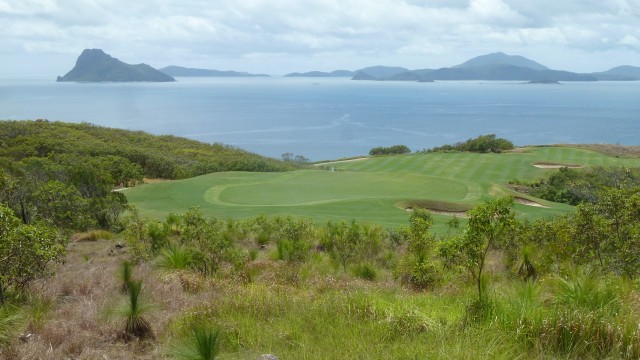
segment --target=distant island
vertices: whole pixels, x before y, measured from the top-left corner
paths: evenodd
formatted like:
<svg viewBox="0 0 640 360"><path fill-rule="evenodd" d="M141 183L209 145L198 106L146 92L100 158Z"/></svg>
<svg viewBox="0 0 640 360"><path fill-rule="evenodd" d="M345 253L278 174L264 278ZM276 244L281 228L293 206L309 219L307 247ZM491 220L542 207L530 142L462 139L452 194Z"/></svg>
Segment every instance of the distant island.
<svg viewBox="0 0 640 360"><path fill-rule="evenodd" d="M63 76L58 76L57 81L60 82L169 82L176 80L172 77L159 71L148 65L144 64L130 65L110 56L100 49L85 49L78 58L73 69Z"/></svg>
<svg viewBox="0 0 640 360"><path fill-rule="evenodd" d="M253 74L245 72L228 71L224 71L209 69L190 68L172 65L159 69L162 73L175 77L269 77L269 75L263 74Z"/></svg>
<svg viewBox="0 0 640 360"><path fill-rule="evenodd" d="M604 72L588 73L577 73L551 69L533 60L517 55L510 55L500 52L475 57L458 65L436 69L420 69L412 70L402 67L378 66L367 67L351 72L352 80L373 81L405 81L432 82L436 80L472 80L525 81L533 83L552 83L562 81L625 81L640 80L640 67L628 66L620 66ZM313 71L302 73L293 73L285 76L289 77L327 77L346 76L349 72L336 71L332 72ZM342 75L334 75L338 73Z"/></svg>

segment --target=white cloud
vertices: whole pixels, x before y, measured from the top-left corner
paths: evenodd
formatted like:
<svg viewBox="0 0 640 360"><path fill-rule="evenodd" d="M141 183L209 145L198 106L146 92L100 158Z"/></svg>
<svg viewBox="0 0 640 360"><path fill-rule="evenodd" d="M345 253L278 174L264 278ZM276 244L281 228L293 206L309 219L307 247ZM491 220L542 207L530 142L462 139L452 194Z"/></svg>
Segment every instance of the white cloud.
<svg viewBox="0 0 640 360"><path fill-rule="evenodd" d="M640 39L634 35L628 34L618 42L620 43L618 44L631 46L633 47L640 48Z"/></svg>
<svg viewBox="0 0 640 360"><path fill-rule="evenodd" d="M235 0L222 1L192 0L166 0L135 2L126 0L0 0L0 17L4 36L0 38L0 65L12 61L18 64L34 54L42 56L58 53L68 54L68 61L59 72L69 68L83 48L102 47L114 56L133 62L146 62L159 67L173 63L205 67L222 66L249 71L264 72L280 66L279 72L331 67L365 66L386 61L403 66L420 68L450 65L464 61L467 57L497 50L547 59L551 56L573 58L580 54L607 54L607 60L638 64L640 31L640 1L636 0L348 0ZM565 69L577 70L575 61L568 61ZM257 61L261 56L276 60L270 63Z"/></svg>

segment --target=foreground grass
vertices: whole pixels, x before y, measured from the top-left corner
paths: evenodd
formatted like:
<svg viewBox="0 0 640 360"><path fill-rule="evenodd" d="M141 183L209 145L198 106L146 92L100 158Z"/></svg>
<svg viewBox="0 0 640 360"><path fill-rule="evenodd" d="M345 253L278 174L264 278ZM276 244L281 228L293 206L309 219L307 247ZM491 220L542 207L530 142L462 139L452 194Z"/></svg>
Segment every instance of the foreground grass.
<svg viewBox="0 0 640 360"><path fill-rule="evenodd" d="M586 166L602 165L607 166L619 165L640 166L640 159L618 158L587 150L562 147L529 148L523 152L498 154L440 153L369 158L364 160L340 162L319 166L317 170L303 170L284 173L248 173L238 172L216 173L185 180L139 186L125 191L127 198L141 210L144 215L162 219L169 213L182 213L191 206L199 206L206 216L225 218L247 218L262 214L269 215L295 215L308 217L319 223L335 220L354 220L367 223L375 223L390 227L406 224L408 215L402 205L420 203L435 203L446 204L445 208L464 209L495 196L506 195L526 196L517 194L505 185L512 179L533 179L551 171L533 167L537 163L574 164ZM571 211L571 206L532 199L549 208L534 207L519 204L515 207L520 217L527 218L551 217ZM437 214L443 224L447 218Z"/></svg>
<svg viewBox="0 0 640 360"><path fill-rule="evenodd" d="M36 334L25 343L15 339L0 355L4 359L46 358L51 359L172 359L176 349L193 342L193 329L210 329L218 334L219 359L257 359L261 354L272 353L283 359L463 359L637 358L640 354L638 284L580 273L565 280L551 276L532 284L511 278L505 273L495 273L492 279L491 305L484 308L472 307L476 290L459 277L430 292L413 292L401 287L384 271L375 283L357 279L345 273L320 252L305 264L292 264L271 260L270 249L264 250L240 272L224 271L210 279L185 270L166 271L148 262L134 268L135 277L144 281L146 300L155 305L146 317L156 335L156 341L123 341L121 322L104 315L123 300L118 270L126 254L114 252L114 240L71 243L69 257L54 277L35 283L30 292L36 303L52 304L47 311L25 309L25 320L38 313L38 321L22 321L20 331Z"/></svg>

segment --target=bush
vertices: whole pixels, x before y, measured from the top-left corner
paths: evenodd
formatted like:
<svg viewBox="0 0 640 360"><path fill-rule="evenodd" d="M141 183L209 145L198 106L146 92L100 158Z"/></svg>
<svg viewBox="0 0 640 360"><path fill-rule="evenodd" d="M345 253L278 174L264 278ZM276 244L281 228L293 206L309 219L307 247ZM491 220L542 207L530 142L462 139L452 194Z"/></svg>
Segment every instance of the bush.
<svg viewBox="0 0 640 360"><path fill-rule="evenodd" d="M411 153L411 151L407 146L403 145L393 145L395 146L385 147L376 147L371 149L369 153L369 155L373 156L386 155L394 155L407 154Z"/></svg>
<svg viewBox="0 0 640 360"><path fill-rule="evenodd" d="M497 138L495 134L489 134L487 135L481 135L475 138L471 138L464 142L460 142L453 145L444 145L439 147L435 147L427 150L424 152L440 152L455 151L472 152L485 153L489 152L498 153L509 150L513 150L514 146L512 142L503 138Z"/></svg>
<svg viewBox="0 0 640 360"><path fill-rule="evenodd" d="M354 276L355 276L362 279L370 281L374 281L377 279L378 275L376 270L375 267L368 263L362 263L355 266L352 271L353 271Z"/></svg>
<svg viewBox="0 0 640 360"><path fill-rule="evenodd" d="M409 255L401 265L398 276L402 284L409 286L416 290L423 290L432 289L438 286L443 281L443 274L439 267L432 262L425 258Z"/></svg>

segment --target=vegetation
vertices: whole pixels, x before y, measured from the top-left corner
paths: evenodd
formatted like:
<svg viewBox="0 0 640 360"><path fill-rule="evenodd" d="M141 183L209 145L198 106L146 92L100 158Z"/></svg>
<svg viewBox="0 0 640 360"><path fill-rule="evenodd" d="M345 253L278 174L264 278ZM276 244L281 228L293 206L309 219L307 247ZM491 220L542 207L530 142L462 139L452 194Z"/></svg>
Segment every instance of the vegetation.
<svg viewBox="0 0 640 360"><path fill-rule="evenodd" d="M46 163L57 163L86 164L73 174L77 177L83 175L96 167L109 173L108 179L103 180L112 185L127 186L141 181L143 176L149 178L180 179L220 171L282 171L292 169L293 165L254 154L222 144L208 144L173 136L156 136L142 132L107 128L85 123L80 124L40 121L2 121L0 128L0 158L4 157L16 161L26 161L31 158L36 158Z"/></svg>
<svg viewBox="0 0 640 360"><path fill-rule="evenodd" d="M377 147L373 148L370 150L369 155L373 156L388 155L396 155L407 154L411 153L411 151L407 146L403 145L393 145L395 146L385 147Z"/></svg>
<svg viewBox="0 0 640 360"><path fill-rule="evenodd" d="M19 291L25 288L34 280L48 273L48 266L50 262L62 261L65 253L64 241L55 230L43 225L25 225L17 218L9 208L0 203L0 306L4 304L7 298L7 291L11 289Z"/></svg>
<svg viewBox="0 0 640 360"><path fill-rule="evenodd" d="M628 189L640 186L640 168L620 167L606 167L598 166L582 169L575 169L563 167L557 172L553 172L542 178L533 181L525 182L519 184L527 186L519 189L526 191L531 195L551 201L564 203L575 205L582 203L595 201L598 194L604 189L609 188ZM517 181L512 181L512 183L517 183Z"/></svg>
<svg viewBox="0 0 640 360"><path fill-rule="evenodd" d="M585 187L586 198L576 207L540 201L551 208L532 207L516 202L533 198L508 188L507 179L520 178L530 181L549 171L531 166L538 162L633 166L638 160L611 158L594 152L562 148L536 148L523 153L501 154L439 153L377 158L332 164L340 171L304 170L278 174L232 172L143 186L123 191L136 206L128 206L121 192L113 192L107 164L122 164L97 157L91 167L75 162L70 154L4 161L0 175L0 281L5 299L0 308L0 358L120 358L165 359L257 358L266 352L293 359L358 358L493 358L572 359L595 358L634 359L640 357L639 307L640 231L640 188L635 183L602 181L600 186ZM593 171L609 174L634 174L634 169L605 168ZM118 322L101 315L120 302ZM443 215L447 209L466 211L466 218Z"/></svg>
<svg viewBox="0 0 640 360"><path fill-rule="evenodd" d="M486 135L481 135L475 138L471 138L464 142L460 142L452 145L445 145L425 150L424 152L447 152L454 151L471 152L486 153L490 152L495 153L500 153L507 150L511 150L515 147L512 142L503 138L497 138L495 134L490 134Z"/></svg>

